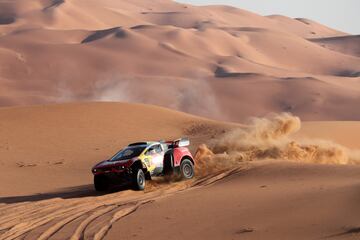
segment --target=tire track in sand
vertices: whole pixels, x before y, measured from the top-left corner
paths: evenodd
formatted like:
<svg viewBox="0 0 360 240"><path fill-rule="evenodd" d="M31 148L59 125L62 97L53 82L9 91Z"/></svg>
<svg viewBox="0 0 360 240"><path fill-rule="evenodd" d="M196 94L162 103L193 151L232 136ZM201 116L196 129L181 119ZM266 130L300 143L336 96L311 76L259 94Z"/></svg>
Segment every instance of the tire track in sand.
<svg viewBox="0 0 360 240"><path fill-rule="evenodd" d="M211 185L242 170L240 167L232 170L226 170L195 180L174 183L170 184L165 182L156 183L156 181L150 182L154 186L149 188L156 190L143 193L127 191L100 196L66 199L58 198L33 202L28 202L12 204L0 204L0 240L11 240L28 238L29 239L50 240L54 237L73 240L84 240L89 239L102 240L111 228L114 223L137 211L142 205L149 204L159 199L173 195L179 192ZM71 232L64 230L65 226L71 227ZM99 218L104 219L96 224Z"/></svg>

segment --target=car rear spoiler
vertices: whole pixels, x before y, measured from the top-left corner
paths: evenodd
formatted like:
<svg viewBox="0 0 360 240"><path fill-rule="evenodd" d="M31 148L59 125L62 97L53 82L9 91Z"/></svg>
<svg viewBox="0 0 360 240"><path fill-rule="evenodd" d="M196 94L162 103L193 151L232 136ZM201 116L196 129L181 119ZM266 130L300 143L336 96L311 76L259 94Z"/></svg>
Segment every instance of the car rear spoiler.
<svg viewBox="0 0 360 240"><path fill-rule="evenodd" d="M185 147L190 145L190 140L187 138L179 138L181 139L177 139L172 141L169 141L163 142L168 145L169 149L170 148Z"/></svg>

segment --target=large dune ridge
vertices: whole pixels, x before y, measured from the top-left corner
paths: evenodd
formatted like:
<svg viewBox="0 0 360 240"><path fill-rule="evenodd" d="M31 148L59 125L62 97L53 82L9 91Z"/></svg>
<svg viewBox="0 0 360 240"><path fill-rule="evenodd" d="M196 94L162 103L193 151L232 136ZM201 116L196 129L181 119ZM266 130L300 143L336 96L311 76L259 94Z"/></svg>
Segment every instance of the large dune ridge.
<svg viewBox="0 0 360 240"><path fill-rule="evenodd" d="M332 236L337 239L356 239L358 226L357 218L353 213L358 210L356 194L360 169L356 158L350 161L349 154L359 148L360 124L356 122L302 122L299 118L288 113L273 115L263 118L253 118L242 124L219 122L155 106L121 103L74 103L68 104L45 105L22 107L4 107L0 109L0 165L2 169L0 195L0 239L120 239L136 238L141 240L149 233L161 232L159 239L166 239L173 235L175 239L191 238L206 239L232 238L242 236L252 239L278 239L282 237L289 239L319 238ZM101 195L95 192L92 186L91 166L101 160L109 158L112 154L130 142L144 140L174 139L183 136L190 137L191 148L196 160L196 178L190 181L177 181L173 179L156 178L149 182L144 193L128 190ZM326 156L312 152L320 149ZM286 147L294 143L295 147L290 150ZM294 154L295 150L306 154Z"/></svg>
<svg viewBox="0 0 360 240"><path fill-rule="evenodd" d="M360 63L357 37L332 29L310 20L276 15L264 16L229 6L194 6L167 0L150 1L80 0L17 0L9 1L1 0L0 5L0 105L6 106L83 101L120 101L155 104L198 115L222 120L239 121L251 116L263 116L270 112L291 112L307 120L360 120L359 111L354 111L359 103L359 79Z"/></svg>

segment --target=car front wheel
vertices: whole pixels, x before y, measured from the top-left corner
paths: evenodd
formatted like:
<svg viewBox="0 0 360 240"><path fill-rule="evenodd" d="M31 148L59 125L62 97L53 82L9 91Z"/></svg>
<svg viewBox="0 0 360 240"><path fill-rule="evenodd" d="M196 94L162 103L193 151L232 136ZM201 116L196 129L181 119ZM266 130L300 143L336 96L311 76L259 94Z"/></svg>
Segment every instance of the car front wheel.
<svg viewBox="0 0 360 240"><path fill-rule="evenodd" d="M142 169L137 169L135 173L134 171L133 182L133 188L136 190L144 190L145 188L145 182L146 180L145 175Z"/></svg>

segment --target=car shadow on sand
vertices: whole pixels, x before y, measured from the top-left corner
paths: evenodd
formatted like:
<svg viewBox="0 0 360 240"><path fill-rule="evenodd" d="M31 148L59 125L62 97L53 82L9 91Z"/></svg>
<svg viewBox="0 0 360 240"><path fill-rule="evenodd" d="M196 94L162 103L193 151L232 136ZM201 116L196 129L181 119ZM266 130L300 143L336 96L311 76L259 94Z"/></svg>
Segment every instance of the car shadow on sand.
<svg viewBox="0 0 360 240"><path fill-rule="evenodd" d="M120 191L129 190L129 187L125 186L120 186L111 188L111 190L104 192L99 192L95 191L93 185L92 184L88 185L85 185L67 188L62 189L58 191L46 193L39 193L31 195L16 196L4 197L0 197L0 203L11 204L13 203L30 202L45 200L56 198L68 199L73 198L94 197L109 194Z"/></svg>

